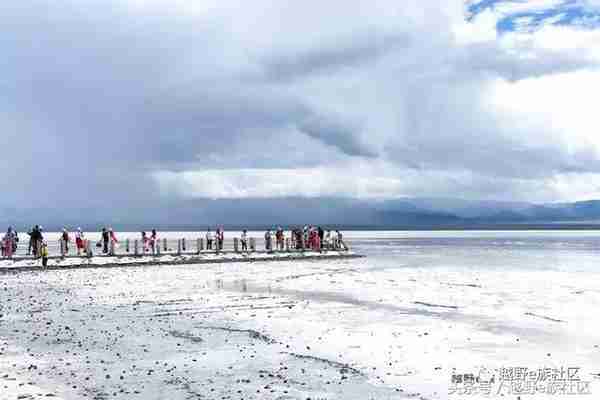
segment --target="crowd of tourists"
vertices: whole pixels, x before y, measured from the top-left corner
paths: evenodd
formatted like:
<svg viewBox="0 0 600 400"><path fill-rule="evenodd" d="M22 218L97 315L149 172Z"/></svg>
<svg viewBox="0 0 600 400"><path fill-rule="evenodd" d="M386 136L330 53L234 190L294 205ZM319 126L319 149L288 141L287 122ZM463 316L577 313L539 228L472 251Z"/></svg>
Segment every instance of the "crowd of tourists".
<svg viewBox="0 0 600 400"><path fill-rule="evenodd" d="M304 249L309 249L314 251L331 250L339 248L346 248L342 233L337 229L333 234L331 230L325 230L319 226L305 226L302 228L293 228L290 232L290 247L297 250ZM265 250L269 251L276 250L282 251L285 247L285 234L283 228L279 227L273 231L267 230L264 235L265 241Z"/></svg>
<svg viewBox="0 0 600 400"><path fill-rule="evenodd" d="M288 242L286 246L286 235L282 226L272 230L267 230L264 234L264 245L266 251L282 251L287 249L320 251L331 249L347 249L340 231L325 230L319 226L305 226L301 228L293 228L289 230ZM119 243L115 231L111 228L103 227L100 232L100 239L94 243L87 238L80 227L72 235L67 228L63 228L60 237L61 254L69 254L69 248L74 243L77 256L87 255L95 247L104 254L112 254ZM42 226L36 225L27 232L29 239L26 254L38 258L47 256L48 246L43 236L44 231ZM11 258L17 251L19 240L19 233L10 226L0 242L1 253L3 258ZM209 227L205 234L206 250L222 251L225 237L224 228L220 225L213 232ZM141 235L142 249L144 253L158 254L160 245L157 229L153 229L148 233L142 230ZM241 251L248 251L250 246L248 231L244 229L238 239L241 246Z"/></svg>

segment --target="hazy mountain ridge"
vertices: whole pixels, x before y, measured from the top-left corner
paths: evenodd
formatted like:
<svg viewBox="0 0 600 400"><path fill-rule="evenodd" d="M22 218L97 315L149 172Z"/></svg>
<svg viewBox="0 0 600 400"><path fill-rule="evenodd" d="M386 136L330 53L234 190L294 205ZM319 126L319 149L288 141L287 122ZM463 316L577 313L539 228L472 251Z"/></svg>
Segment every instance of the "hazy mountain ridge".
<svg viewBox="0 0 600 400"><path fill-rule="evenodd" d="M103 226L112 226L116 229L136 230L157 227L164 229L204 229L208 226L221 225L228 227L254 227L259 228L280 225L285 226L311 224L382 228L395 228L426 227L430 228L492 226L506 224L549 224L572 223L600 224L600 200L565 203L537 204L518 202L477 201L445 198L409 198L381 201L372 201L341 198L284 198L276 199L197 200L158 203L137 208L117 207L95 207L57 210L7 208L0 210L0 224L4 226L13 225L22 231L34 224L41 224L48 230L56 230L65 226L73 229L79 226L89 230L96 230Z"/></svg>

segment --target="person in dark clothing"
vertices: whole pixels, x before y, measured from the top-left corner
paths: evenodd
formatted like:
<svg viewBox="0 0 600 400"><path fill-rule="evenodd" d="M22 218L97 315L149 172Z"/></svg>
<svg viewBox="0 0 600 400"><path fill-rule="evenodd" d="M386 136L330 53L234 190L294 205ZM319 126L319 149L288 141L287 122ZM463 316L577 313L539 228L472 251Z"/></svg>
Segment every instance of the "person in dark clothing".
<svg viewBox="0 0 600 400"><path fill-rule="evenodd" d="M296 240L296 249L301 250L303 247L303 233L301 229L297 229L295 230Z"/></svg>
<svg viewBox="0 0 600 400"><path fill-rule="evenodd" d="M30 238L30 249L32 252L34 257L38 257L40 253L41 246L43 238L42 232L42 228L40 226L36 225L35 225L30 233L29 232Z"/></svg>
<svg viewBox="0 0 600 400"><path fill-rule="evenodd" d="M68 253L69 252L68 245L70 241L70 237L68 232L66 228L63 228L61 239L63 240L64 244L65 253Z"/></svg>
<svg viewBox="0 0 600 400"><path fill-rule="evenodd" d="M102 235L103 249L103 253L106 254L108 253L108 248L110 237L108 230L104 227L102 229Z"/></svg>
<svg viewBox="0 0 600 400"><path fill-rule="evenodd" d="M13 233L12 252L14 254L17 252L19 239L18 233L16 229L13 229Z"/></svg>

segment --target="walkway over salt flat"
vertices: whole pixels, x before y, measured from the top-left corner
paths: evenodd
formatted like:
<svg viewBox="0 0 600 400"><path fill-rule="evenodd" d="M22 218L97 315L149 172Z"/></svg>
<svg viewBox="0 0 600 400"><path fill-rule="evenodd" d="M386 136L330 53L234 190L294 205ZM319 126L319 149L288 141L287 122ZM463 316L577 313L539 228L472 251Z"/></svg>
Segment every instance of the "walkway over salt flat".
<svg viewBox="0 0 600 400"><path fill-rule="evenodd" d="M240 241L236 238L224 242L222 249L216 249L216 243L208 250L204 239L162 239L153 247L141 245L141 240L126 238L116 243L108 245L108 253L103 253L103 247L96 247L96 242L90 241L87 248L90 253L82 252L78 256L76 246L71 242L67 246L60 240L48 241L49 255L47 269L111 267L154 265L198 264L240 262L285 261L295 260L348 259L362 257L336 241L318 251L305 248L298 249L289 239L285 240L283 248L266 250L263 242L258 250L255 238L249 238L248 249L242 251ZM43 269L40 259L27 254L27 243L20 242L17 252L9 259L0 259L0 273L28 271Z"/></svg>

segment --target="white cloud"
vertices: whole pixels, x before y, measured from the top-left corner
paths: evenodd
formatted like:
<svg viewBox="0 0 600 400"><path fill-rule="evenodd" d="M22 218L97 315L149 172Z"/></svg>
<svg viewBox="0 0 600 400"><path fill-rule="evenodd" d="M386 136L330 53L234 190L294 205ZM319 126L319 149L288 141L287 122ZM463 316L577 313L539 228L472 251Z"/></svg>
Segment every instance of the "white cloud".
<svg viewBox="0 0 600 400"><path fill-rule="evenodd" d="M132 201L153 201L156 187L144 184L134 191L127 182L157 182L166 196L195 197L347 196L351 197L442 196L536 199L568 196L568 180L593 180L600 169L600 147L595 130L594 94L599 90L600 30L549 26L530 32L496 34L495 25L502 16L526 8L530 11L556 5L559 1L513 2L484 12L467 22L463 0L389 1L327 1L281 2L128 0L84 3L73 1L25 0L0 3L0 34L4 55L3 75L4 101L0 106L0 115L11 115L11 121L0 120L1 128L20 132L11 139L12 150L0 162L5 170L26 159L19 173L32 179L18 196L31 199L39 189L58 202L84 202L132 192ZM9 183L3 183L4 202L15 202ZM581 183L573 184L572 198L584 196ZM46 174L63 178L58 183L39 179Z"/></svg>

